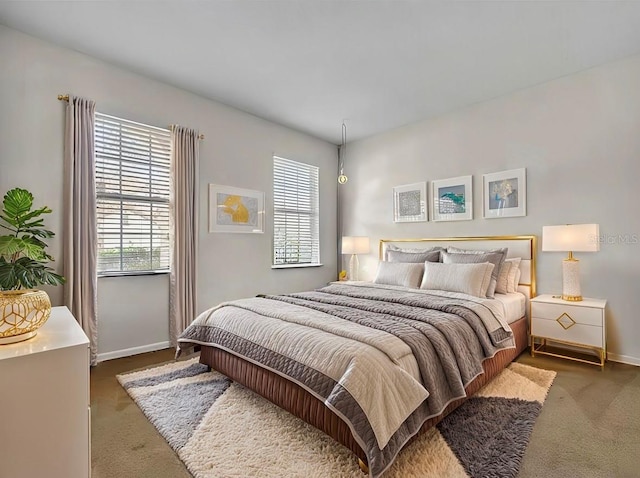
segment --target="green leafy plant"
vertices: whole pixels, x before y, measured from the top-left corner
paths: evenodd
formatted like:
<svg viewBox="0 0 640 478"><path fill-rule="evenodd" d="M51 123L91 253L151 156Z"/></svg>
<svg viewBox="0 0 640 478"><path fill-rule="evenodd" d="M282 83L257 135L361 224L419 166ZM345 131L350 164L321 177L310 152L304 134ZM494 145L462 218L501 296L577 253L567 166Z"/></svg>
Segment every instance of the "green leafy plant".
<svg viewBox="0 0 640 478"><path fill-rule="evenodd" d="M32 210L33 204L33 195L27 190L16 188L7 192L3 200L3 208L0 217L0 228L7 230L11 233L0 236L0 290L31 289L39 285L60 285L66 281L63 277L55 273L47 264L54 260L45 250L47 244L41 240L53 237L54 233L44 228L44 219L38 217L53 212L46 206Z"/></svg>

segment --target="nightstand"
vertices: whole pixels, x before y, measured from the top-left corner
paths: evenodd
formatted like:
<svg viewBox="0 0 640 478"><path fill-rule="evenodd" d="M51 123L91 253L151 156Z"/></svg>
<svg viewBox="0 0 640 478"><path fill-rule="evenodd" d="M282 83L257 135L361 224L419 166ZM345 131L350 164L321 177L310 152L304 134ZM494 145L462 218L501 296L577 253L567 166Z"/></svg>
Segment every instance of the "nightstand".
<svg viewBox="0 0 640 478"><path fill-rule="evenodd" d="M596 365L603 369L606 357L605 312L606 300L586 298L578 302L570 302L551 295L541 295L531 299L531 331L530 335L531 355L541 354L554 356ZM565 354L563 350L552 346L556 343L570 346L571 350L577 349L581 352L579 356L572 356L569 351Z"/></svg>

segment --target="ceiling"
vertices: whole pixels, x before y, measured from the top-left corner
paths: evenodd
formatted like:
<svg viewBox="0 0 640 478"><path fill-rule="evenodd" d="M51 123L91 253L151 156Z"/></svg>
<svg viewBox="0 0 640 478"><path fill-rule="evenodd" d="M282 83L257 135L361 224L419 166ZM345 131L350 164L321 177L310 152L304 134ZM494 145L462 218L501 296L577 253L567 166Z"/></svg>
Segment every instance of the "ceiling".
<svg viewBox="0 0 640 478"><path fill-rule="evenodd" d="M640 2L594 1L415 1L389 0L367 1L272 0L252 1L101 1L0 1L0 23L290 127L338 144L341 140L341 123L346 121L349 142L434 116L640 52Z"/></svg>

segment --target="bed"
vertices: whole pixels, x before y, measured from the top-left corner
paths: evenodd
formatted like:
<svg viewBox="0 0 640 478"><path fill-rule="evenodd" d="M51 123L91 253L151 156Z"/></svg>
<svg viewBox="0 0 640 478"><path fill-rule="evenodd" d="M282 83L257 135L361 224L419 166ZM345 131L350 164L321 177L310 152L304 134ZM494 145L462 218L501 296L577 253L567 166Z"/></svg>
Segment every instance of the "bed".
<svg viewBox="0 0 640 478"><path fill-rule="evenodd" d="M320 290L279 296L262 296L220 305L202 313L178 340L179 350L200 346L200 362L224 374L324 432L353 452L363 470L375 478L387 469L401 450L416 437L436 424L494 377L526 348L528 340L528 299L535 296L535 236L501 236L392 240L380 240L378 273L375 283L331 283ZM501 264L517 262L519 278L512 284L515 290L486 299L455 290L418 289L384 281L384 270L415 269L419 264L404 258L422 258L418 254L426 249L437 250L455 265L423 262L422 285L429 287L427 276L437 284L450 282L452 273L473 276L474 291L498 276L479 251L504 251ZM430 340L419 341L420 333Z"/></svg>

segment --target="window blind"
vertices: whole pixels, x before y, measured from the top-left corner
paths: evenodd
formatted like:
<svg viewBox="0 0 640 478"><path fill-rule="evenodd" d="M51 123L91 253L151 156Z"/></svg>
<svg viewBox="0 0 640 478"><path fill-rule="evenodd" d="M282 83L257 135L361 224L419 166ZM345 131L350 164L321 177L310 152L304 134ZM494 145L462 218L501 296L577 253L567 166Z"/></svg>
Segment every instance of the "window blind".
<svg viewBox="0 0 640 478"><path fill-rule="evenodd" d="M96 112L95 119L96 186L98 245L98 274L168 271L170 266L170 161L171 139L169 130L154 127L102 114Z"/></svg>
<svg viewBox="0 0 640 478"><path fill-rule="evenodd" d="M291 265L320 265L319 242L319 171L317 167L279 157L273 156L273 189L274 213L273 262L274 266Z"/></svg>

